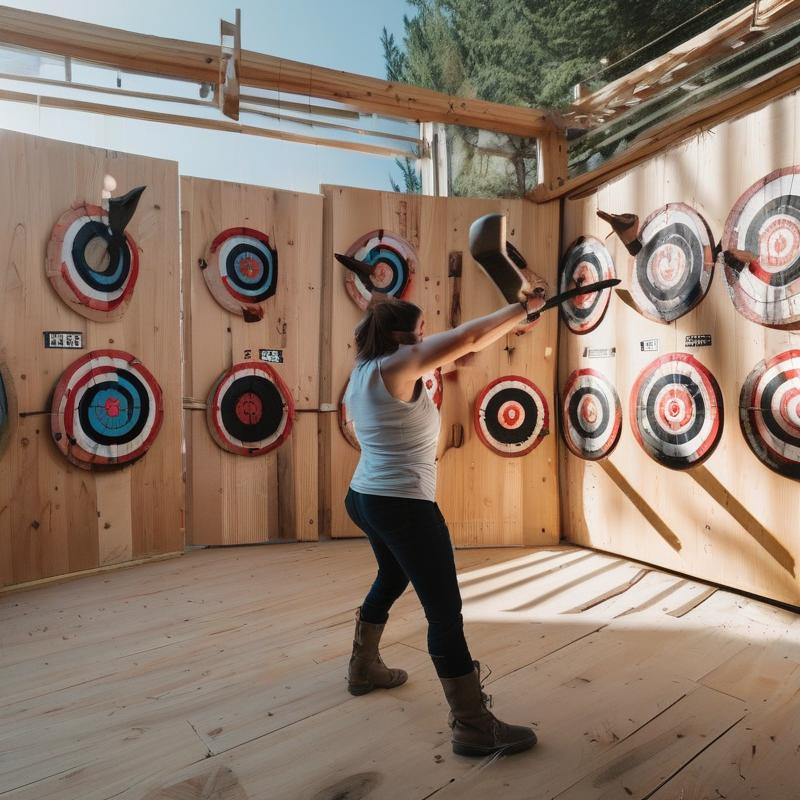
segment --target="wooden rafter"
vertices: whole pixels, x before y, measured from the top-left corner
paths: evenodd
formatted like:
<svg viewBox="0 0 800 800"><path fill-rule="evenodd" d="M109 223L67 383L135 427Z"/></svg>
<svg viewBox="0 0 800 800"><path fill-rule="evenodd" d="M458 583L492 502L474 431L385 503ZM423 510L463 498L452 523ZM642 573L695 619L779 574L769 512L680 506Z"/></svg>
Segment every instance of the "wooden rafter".
<svg viewBox="0 0 800 800"><path fill-rule="evenodd" d="M741 46L771 33L800 19L800 0L763 0L758 5L758 26L753 28L754 10L751 5L734 14L717 25L682 44L660 57L589 95L580 97L563 116L581 126L594 127L597 122L607 123L635 106L660 95L670 87L688 79L703 69L726 57Z"/></svg>
<svg viewBox="0 0 800 800"><path fill-rule="evenodd" d="M468 98L456 97L417 87L316 66L249 51L241 51L240 76L241 86L256 87L340 102L367 113L378 113L411 120L443 122L531 137L545 134L563 128L561 119L554 113L538 109L515 107ZM218 82L219 48L212 45L140 34L18 9L0 6L0 42L124 70L212 84Z"/></svg>

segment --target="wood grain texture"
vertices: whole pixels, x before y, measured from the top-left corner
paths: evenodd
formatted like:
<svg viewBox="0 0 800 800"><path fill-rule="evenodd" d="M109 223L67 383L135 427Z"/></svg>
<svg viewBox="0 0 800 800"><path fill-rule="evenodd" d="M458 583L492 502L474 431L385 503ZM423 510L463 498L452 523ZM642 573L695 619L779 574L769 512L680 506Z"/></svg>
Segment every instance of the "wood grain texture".
<svg viewBox="0 0 800 800"><path fill-rule="evenodd" d="M588 335L578 336L562 329L559 386L573 369L590 366L600 370L615 384L625 410L620 444L608 460L591 465L562 450L562 505L565 533L570 541L590 545L785 602L800 603L800 535L796 521L800 512L800 486L766 468L750 450L741 432L738 415L739 394L746 377L759 361L800 344L800 334L765 328L739 315L730 299L723 271L717 267L707 297L691 311L668 326L647 320L615 296L602 324ZM635 168L584 199L565 202L563 247L579 235L607 236L610 228L596 217L595 210L638 213L641 218L666 202L687 202L705 217L717 242L731 207L751 184L774 169L800 162L800 98L794 93L758 111L718 127ZM713 374L721 387L724 403L724 428L719 446L704 466L678 473L658 466L634 441L627 410L630 389L638 373L654 358L672 351L692 352ZM625 287L629 286L631 260L614 235L607 242ZM616 359L587 359L582 356L585 347L617 346ZM686 335L711 334L713 346L685 349ZM657 337L659 352L641 352L640 341Z"/></svg>
<svg viewBox="0 0 800 800"><path fill-rule="evenodd" d="M535 206L520 200L490 200L426 197L325 186L324 316L330 332L323 339L321 408L337 408L354 360L353 331L362 315L345 291L341 265L333 259L333 252L344 252L357 237L372 229L385 229L403 237L417 249L418 266L408 299L424 308L427 332L446 330L452 319L455 290L459 292L458 306L462 321L491 312L503 304L498 291L469 256L468 232L471 222L490 211L507 213L510 240L527 257L530 266L556 287L558 223L559 205ZM472 408L476 396L489 381L505 374L520 374L532 380L550 401L554 396L557 317L551 311L525 336L512 336L477 355L473 363L446 376L442 412L442 435L445 444L454 424L463 426L463 447L446 450L439 462L438 498L456 546L545 544L559 541L559 522L556 465L557 436L551 435L527 457L506 459L489 452L474 433ZM321 440L321 517L326 521L322 531L334 537L359 535L343 508L343 499L359 455L342 437L333 411L326 411ZM461 277L451 276L454 253L462 253Z"/></svg>
<svg viewBox="0 0 800 800"><path fill-rule="evenodd" d="M181 405L178 226L178 180L176 163L85 147L3 131L0 135L0 175L4 186L13 187L0 202L0 358L12 374L19 413L8 447L0 458L0 550L3 554L0 583L7 586L182 551ZM43 330L81 331L86 349L122 348L136 355L156 377L164 394L164 418L161 431L144 458L119 472L103 475L72 467L57 450L50 437L49 396L64 369L82 354L78 351L44 349ZM45 253L52 227L61 214L75 202L100 204L104 175L115 178L119 194L141 184L148 187L128 228L140 249L140 273L131 304L122 318L112 323L93 322L77 314L55 294L45 275Z"/></svg>
<svg viewBox="0 0 800 800"><path fill-rule="evenodd" d="M187 471L188 541L194 544L244 544L279 539L314 540L317 535L317 412L319 396L320 286L322 226L322 197L247 185L183 177L181 183L184 259L184 336L186 356ZM297 411L292 434L281 447L261 457L248 458L221 450L208 433L205 406L210 390L221 373L234 364L251 358L257 361L259 348L283 350L284 363L273 365L292 392ZM215 236L229 227L251 227L266 233L278 252L277 293L262 303L264 319L251 323L219 306L209 291L199 266Z"/></svg>

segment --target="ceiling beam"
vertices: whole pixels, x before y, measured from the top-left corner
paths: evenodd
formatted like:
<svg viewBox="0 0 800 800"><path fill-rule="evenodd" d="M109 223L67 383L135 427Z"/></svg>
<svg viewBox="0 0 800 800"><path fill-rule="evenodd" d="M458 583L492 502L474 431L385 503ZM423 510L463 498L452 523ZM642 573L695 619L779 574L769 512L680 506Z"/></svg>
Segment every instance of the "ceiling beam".
<svg viewBox="0 0 800 800"><path fill-rule="evenodd" d="M364 113L378 113L409 120L441 122L530 137L534 137L564 128L558 115L544 110L503 105L475 99L452 96L426 89L289 60L250 51L241 51L240 80L243 86L256 87L344 103ZM214 84L218 81L220 50L219 46L140 34L0 5L0 43L71 58L126 71Z"/></svg>

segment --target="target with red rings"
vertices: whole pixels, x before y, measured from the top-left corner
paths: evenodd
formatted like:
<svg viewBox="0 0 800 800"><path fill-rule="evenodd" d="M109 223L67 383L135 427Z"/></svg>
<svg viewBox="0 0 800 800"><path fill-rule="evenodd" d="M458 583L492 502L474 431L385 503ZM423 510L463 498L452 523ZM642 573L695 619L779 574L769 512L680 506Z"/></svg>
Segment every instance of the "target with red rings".
<svg viewBox="0 0 800 800"><path fill-rule="evenodd" d="M726 263L725 274L730 294L735 307L746 318L769 327L792 329L800 327L800 165L773 171L752 185L740 198L730 213L726 222L722 240L722 250L744 250L756 255L756 259L740 268Z"/></svg>
<svg viewBox="0 0 800 800"><path fill-rule="evenodd" d="M277 288L278 270L278 252L271 244L268 235L254 229L245 227L236 227L224 230L214 239L209 249L207 265L203 272L208 288L219 304L232 313L244 314L243 307L257 305L275 294Z"/></svg>
<svg viewBox="0 0 800 800"><path fill-rule="evenodd" d="M569 246L562 260L560 272L559 291L564 292L582 285L593 283L616 277L616 270L609 251L601 241L591 236L584 236L579 238ZM578 334L585 334L597 327L601 322L609 304L611 288L602 291L576 297L561 304L562 317L571 331Z"/></svg>
<svg viewBox="0 0 800 800"><path fill-rule="evenodd" d="M121 350L96 350L88 353L71 364L62 375L54 391L51 407L51 433L58 447L70 462L84 469L100 469L126 465L142 457L157 437L163 418L163 405L161 388L153 376L134 355Z"/></svg>
<svg viewBox="0 0 800 800"><path fill-rule="evenodd" d="M346 393L349 381L344 386L339 403L338 422L342 434L351 446L360 451L361 447L357 435L354 421L350 415L345 400ZM443 397L443 382L440 368L436 368L433 372L426 374L422 379L424 390L437 409L441 408Z"/></svg>
<svg viewBox="0 0 800 800"><path fill-rule="evenodd" d="M683 469L698 465L712 454L721 436L723 424L723 402L719 385L711 373L693 356L683 353L671 353L653 361L641 372L630 392L630 417L632 430L638 443L657 462L674 469Z"/></svg>
<svg viewBox="0 0 800 800"><path fill-rule="evenodd" d="M139 270L138 248L132 237L125 231L125 246L116 249L118 256L113 264L110 258L112 233L108 225L107 212L97 206L85 204L66 211L55 224L47 247L46 274L57 294L75 311L85 317L95 320L114 320L122 315L130 302L137 281Z"/></svg>
<svg viewBox="0 0 800 800"><path fill-rule="evenodd" d="M222 448L230 452L247 456L260 456L280 446L291 433L294 417L294 401L288 388L275 369L266 363L247 361L236 364L220 376L210 393L207 408L208 426L213 439Z"/></svg>
<svg viewBox="0 0 800 800"><path fill-rule="evenodd" d="M747 443L759 459L771 469L787 477L800 479L800 350L787 350L768 360L761 361L748 376L741 390L739 408L740 424Z"/></svg>
<svg viewBox="0 0 800 800"><path fill-rule="evenodd" d="M549 432L549 411L547 402L541 391L529 380L520 376L510 375L498 378L487 385L476 398L474 409L474 423L477 435L490 450L504 457L515 457L525 455L537 447Z"/></svg>
<svg viewBox="0 0 800 800"><path fill-rule="evenodd" d="M344 270L345 287L350 297L362 310L366 309L375 291L402 299L408 295L416 265L416 253L411 244L395 234L381 230L374 230L358 238L346 251L346 255L364 263L372 269L370 279L373 287L367 286L358 275L348 269Z"/></svg>
<svg viewBox="0 0 800 800"><path fill-rule="evenodd" d="M646 219L639 232L642 248L636 256L631 290L633 298L640 312L649 319L660 322L670 322L685 314L700 302L707 292L713 275L714 261L713 237L706 222L695 210L683 203L670 203L657 210Z"/></svg>
<svg viewBox="0 0 800 800"><path fill-rule="evenodd" d="M622 421L620 400L614 387L602 374L592 369L586 368L571 372L564 387L561 404L561 416L563 436L569 450L578 457L589 460L598 460L609 455L619 441Z"/></svg>

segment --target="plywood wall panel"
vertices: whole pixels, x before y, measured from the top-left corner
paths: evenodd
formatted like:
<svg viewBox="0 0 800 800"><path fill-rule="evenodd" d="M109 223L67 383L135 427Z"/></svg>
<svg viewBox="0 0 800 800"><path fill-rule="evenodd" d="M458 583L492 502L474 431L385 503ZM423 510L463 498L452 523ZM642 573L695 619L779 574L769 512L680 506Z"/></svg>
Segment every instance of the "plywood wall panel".
<svg viewBox="0 0 800 800"><path fill-rule="evenodd" d="M0 135L0 180L7 190L0 202L0 358L11 373L19 415L14 420L10 443L0 457L0 550L3 554L2 584L9 585L49 578L141 558L183 552L183 487L180 464L181 421L177 165L171 162L106 151L3 131ZM50 394L63 371L87 350L103 348L125 349L138 357L156 377L164 393L164 419L161 431L146 456L129 467L103 475L78 469L65 460L51 440L48 415ZM100 206L104 176L114 177L119 195L138 185L148 186L128 229L140 249L140 273L132 300L123 317L113 323L91 322L68 307L55 293L45 275L45 255L53 224L73 203L86 201ZM46 330L80 331L84 336L85 351L44 349L42 332Z"/></svg>
<svg viewBox="0 0 800 800"><path fill-rule="evenodd" d="M181 179L184 262L184 335L186 359L187 477L189 514L187 539L194 544L241 544L291 539L312 540L317 538L317 414L319 394L320 298L322 222L322 197L255 186L185 177ZM273 365L291 391L297 411L292 434L278 449L260 457L251 458L229 453L219 448L208 433L205 405L215 380L233 364L251 358L257 361L259 348L283 350L284 363ZM211 295L199 265L213 239L226 228L248 226L268 234L278 253L277 292L262 304L265 312L263 320L250 323L222 308Z"/></svg>
<svg viewBox="0 0 800 800"><path fill-rule="evenodd" d="M359 455L340 434L335 413L354 360L353 331L362 314L344 290L343 269L333 258L333 252L344 252L356 238L370 230L383 228L406 238L418 253L417 272L408 298L424 308L428 333L448 329L455 281L447 276L450 253L462 254L461 321L490 312L502 305L495 288L471 259L468 249L468 227L477 217L494 211L508 214L509 238L527 258L530 264L555 287L559 228L558 203L540 207L523 201L435 198L324 186L325 197L324 318L329 319L329 334L322 353L323 412L320 461L321 511L325 532L335 537L359 535L344 511L343 500ZM559 541L556 436L550 434L536 450L522 458L500 458L480 443L472 428L474 398L489 381L504 374L520 374L531 379L551 400L555 393L557 317L545 315L533 331L521 337L511 336L475 357L474 363L446 377L442 418L444 439L455 421L464 425L464 446L445 451L439 462L438 500L448 521L454 542L459 546L544 544Z"/></svg>
<svg viewBox="0 0 800 800"><path fill-rule="evenodd" d="M605 462L583 462L562 449L563 527L569 540L611 551L778 600L800 604L800 484L767 469L749 449L740 430L738 406L742 383L757 363L787 349L800 347L800 334L765 328L739 315L730 300L723 271L717 267L707 296L691 311L668 326L649 321L614 296L604 322L590 334L577 336L561 328L559 386L573 369L590 366L604 372L616 387L623 406L623 429L619 446ZM796 93L735 121L725 123L632 170L581 200L565 200L562 250L579 235L592 234L604 240L610 228L594 215L597 208L613 212L636 212L642 219L665 202L685 202L704 216L718 242L731 207L752 183L777 168L800 163L800 100ZM724 427L720 445L705 464L682 473L663 468L645 454L632 437L628 409L630 387L641 369L655 357L671 351L690 352L713 373L720 386L724 402ZM629 285L629 257L613 235L607 242L624 284ZM584 347L617 346L616 359L587 359L582 357ZM684 348L687 334L710 333L712 347ZM639 342L645 338L659 338L659 353L641 353Z"/></svg>

